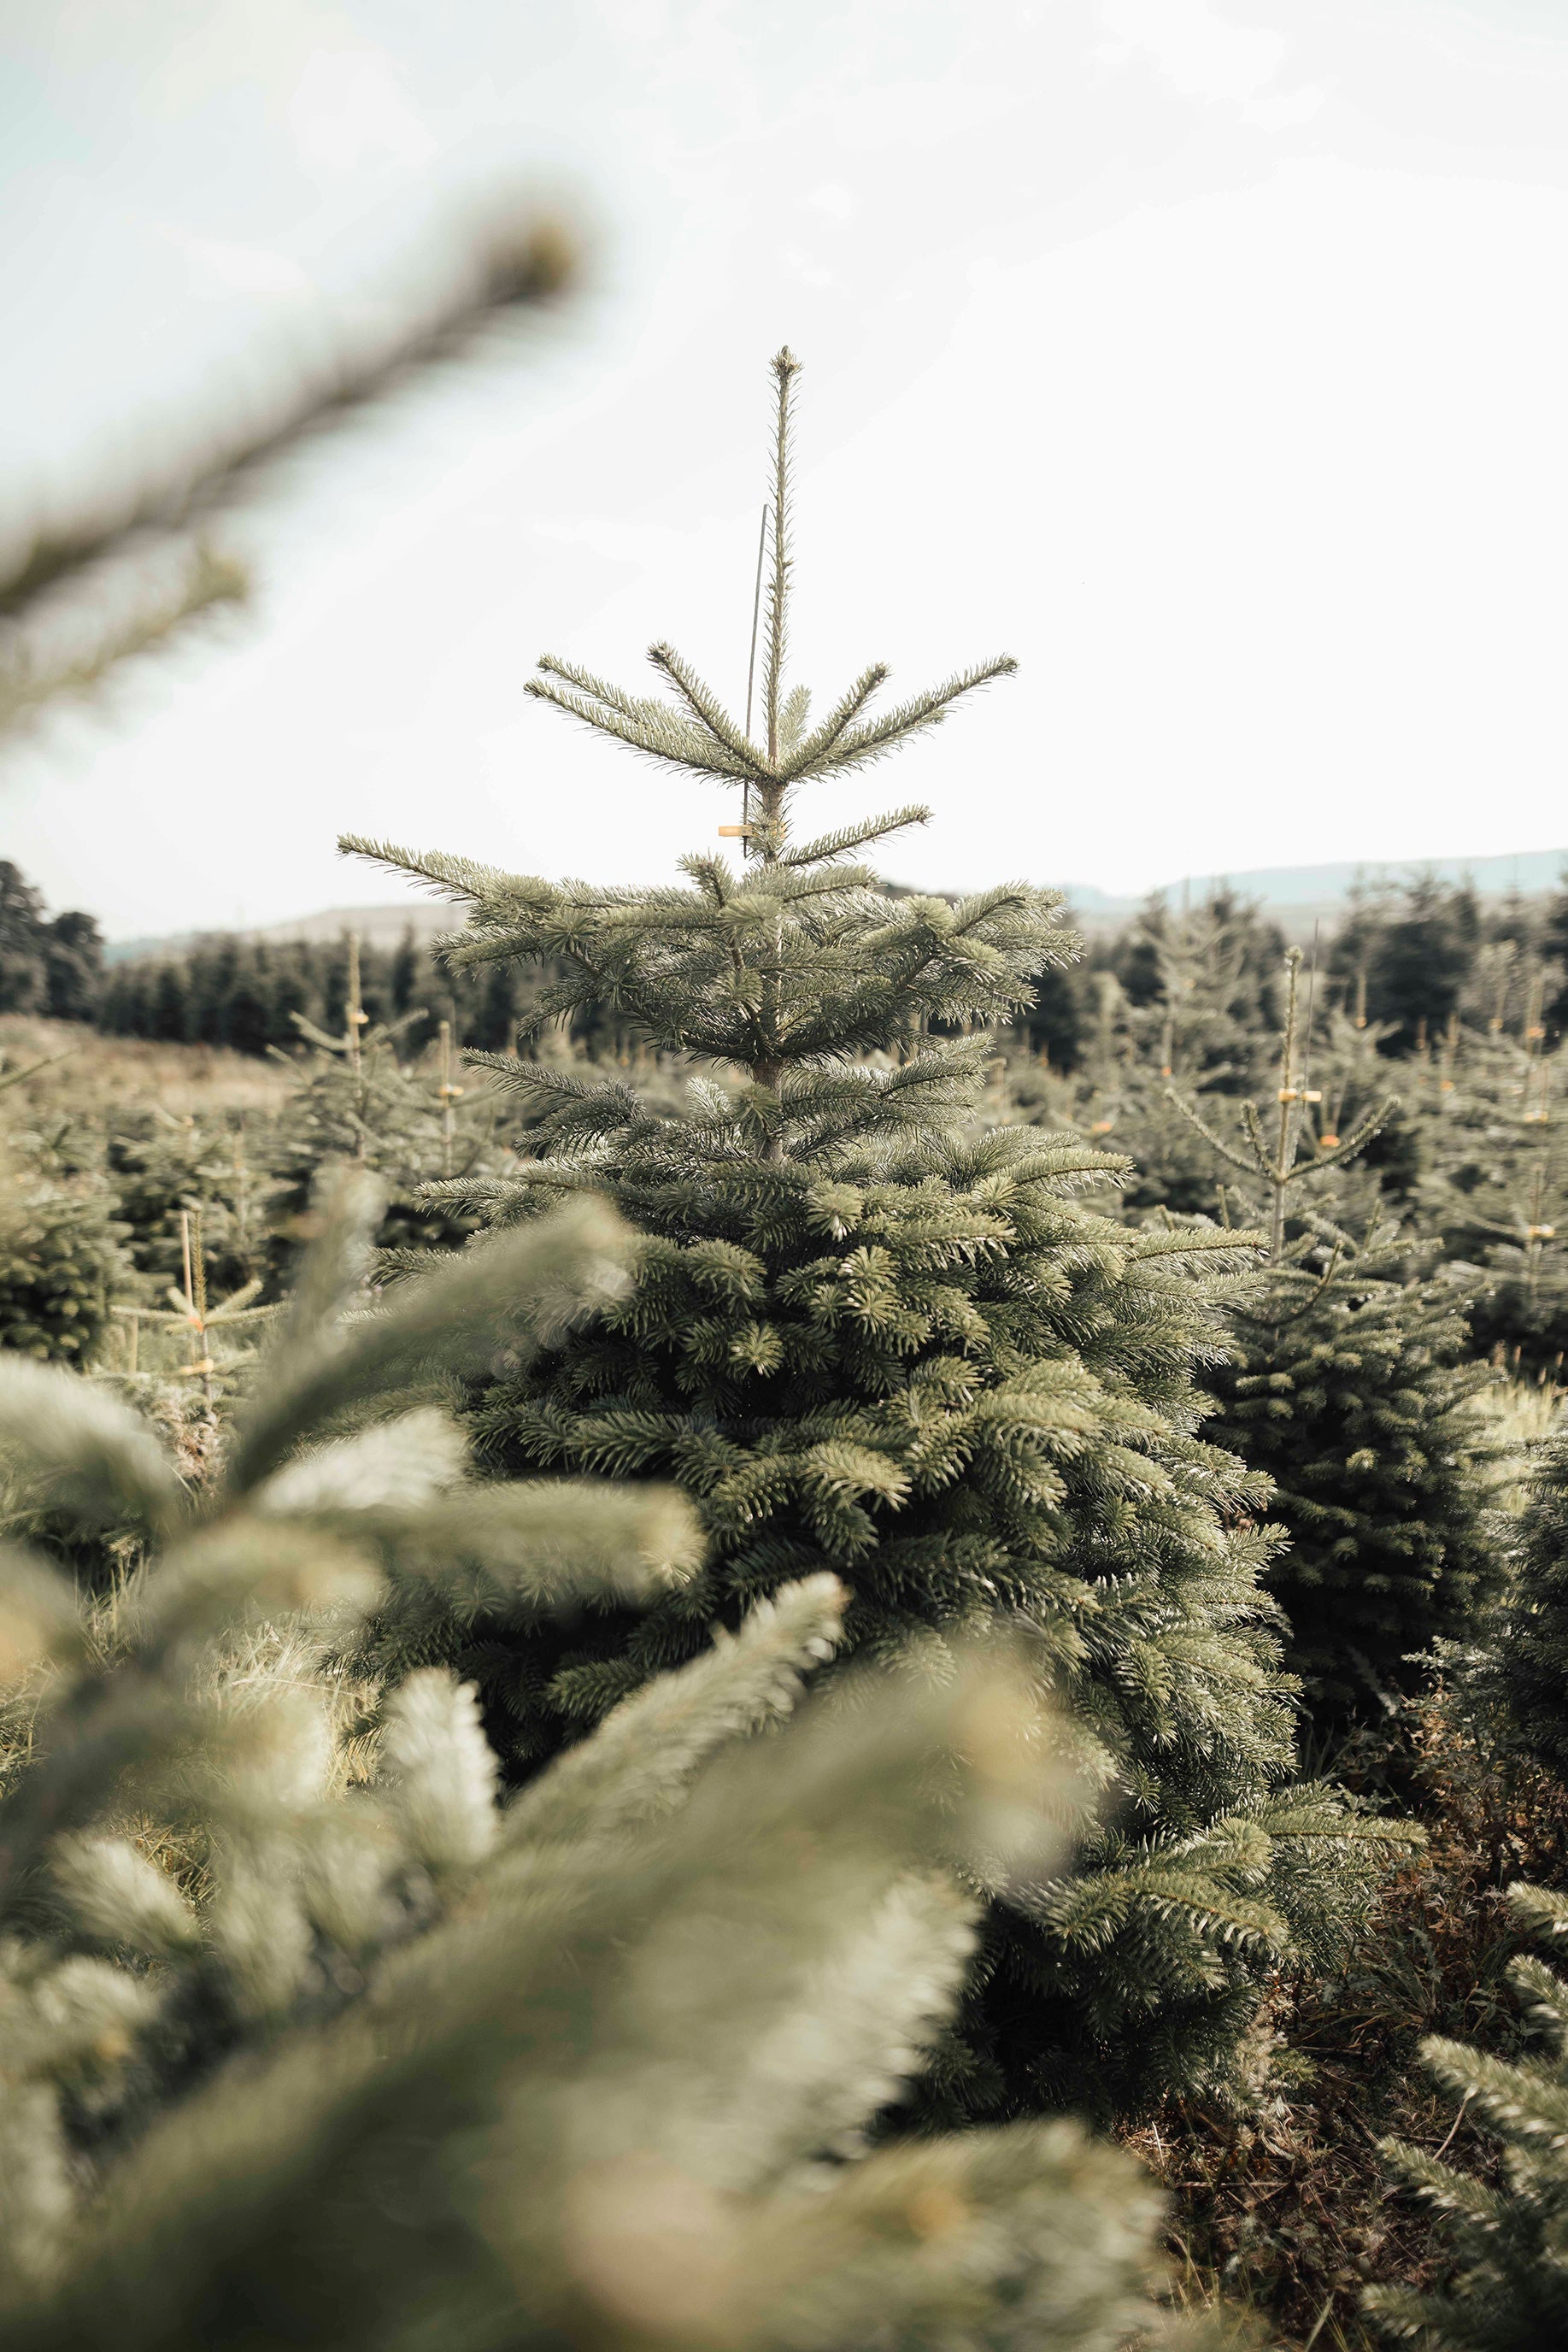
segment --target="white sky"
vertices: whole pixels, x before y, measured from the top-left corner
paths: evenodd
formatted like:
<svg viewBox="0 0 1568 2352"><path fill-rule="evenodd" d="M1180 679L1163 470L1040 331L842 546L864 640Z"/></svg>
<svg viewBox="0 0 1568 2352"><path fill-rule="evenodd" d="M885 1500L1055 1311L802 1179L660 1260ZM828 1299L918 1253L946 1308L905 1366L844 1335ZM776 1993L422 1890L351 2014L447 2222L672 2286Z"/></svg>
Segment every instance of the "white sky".
<svg viewBox="0 0 1568 2352"><path fill-rule="evenodd" d="M542 871L652 879L735 814L709 786L673 784L520 696L533 657L547 646L636 685L648 641L666 635L737 703L743 699L771 352L787 338L804 358L798 510L798 671L827 697L869 658L891 660L897 691L1005 647L1022 675L807 818L829 824L894 799L928 798L936 822L887 859L904 877L956 886L1019 874L1130 892L1193 870L1536 850L1568 841L1560 678L1568 606L1568 10L1549 0L5 0L0 86L1 289L10 346L0 400L0 525L62 499L170 417L226 396L266 355L319 338L327 301L374 306L441 197L521 168L589 197L601 234L600 290L525 351L397 408L309 461L246 530L267 583L258 608L225 640L141 665L106 711L57 715L0 769L0 852L120 935L276 919L392 892L332 853L345 825Z"/></svg>

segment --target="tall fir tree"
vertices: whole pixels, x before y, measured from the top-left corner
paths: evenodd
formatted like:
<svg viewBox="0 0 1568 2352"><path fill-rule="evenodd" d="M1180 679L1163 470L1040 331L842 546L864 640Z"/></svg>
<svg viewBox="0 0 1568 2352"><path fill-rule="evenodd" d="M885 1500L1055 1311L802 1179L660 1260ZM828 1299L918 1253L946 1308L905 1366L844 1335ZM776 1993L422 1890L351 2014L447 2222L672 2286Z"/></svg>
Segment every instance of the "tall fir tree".
<svg viewBox="0 0 1568 2352"><path fill-rule="evenodd" d="M850 1643L943 1674L952 1641L999 1614L1027 1630L1040 1685L1062 1688L1105 1815L1082 1819L1072 1868L994 1904L961 2032L932 2080L931 2105L974 2115L1074 2102L1125 2110L1193 2085L1227 2063L1271 1957L1325 1921L1369 1869L1375 1839L1320 1792L1292 1789L1292 1711L1259 1580L1274 1538L1256 1523L1265 1488L1202 1437L1193 1365L1216 1352L1213 1287L1253 1255L1234 1234L1128 1232L1076 1197L1123 1163L1035 1129L974 1130L993 1023L1018 1009L1032 974L1074 952L1052 894L1018 881L959 900L886 892L861 855L929 813L911 806L800 842L790 821L800 792L874 762L1015 665L997 658L873 717L883 667L868 667L814 725L805 688L785 684L791 571L790 436L796 359L778 354L760 730L755 737L667 644L650 655L672 698L642 699L551 656L528 690L576 719L669 767L738 790L743 859L688 856L684 887L606 889L521 877L355 838L343 845L468 902L469 924L448 949L456 966L550 957L563 976L540 1003L539 1024L596 999L632 1032L709 1066L684 1113L653 1112L629 1086L528 1060L480 1056L515 1101L549 1114L517 1174L442 1191L501 1226L581 1189L610 1195L645 1234L628 1297L477 1402L479 1443L496 1465L674 1478L699 1506L712 1549L704 1575L647 1612L526 1641L479 1627L465 1652L512 1772L526 1772L786 1579L831 1568L851 1588Z"/></svg>

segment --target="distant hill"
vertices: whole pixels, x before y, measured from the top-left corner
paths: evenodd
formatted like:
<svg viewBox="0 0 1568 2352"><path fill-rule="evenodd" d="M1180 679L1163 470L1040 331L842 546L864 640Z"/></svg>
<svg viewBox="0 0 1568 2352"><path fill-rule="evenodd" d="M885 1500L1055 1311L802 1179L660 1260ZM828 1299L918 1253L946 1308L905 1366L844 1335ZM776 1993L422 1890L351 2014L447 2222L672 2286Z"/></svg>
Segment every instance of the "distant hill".
<svg viewBox="0 0 1568 2352"><path fill-rule="evenodd" d="M418 941L461 926L462 913L446 901L411 898L405 902L380 906L334 908L281 923L240 930L237 937L271 941L332 941L353 930L367 943L395 946L411 929ZM200 933L183 933L109 941L106 946L106 961L110 963L176 955L192 946Z"/></svg>
<svg viewBox="0 0 1568 2352"><path fill-rule="evenodd" d="M1468 881L1484 898L1551 892L1568 870L1568 848L1498 856L1390 863L1343 862L1193 877L1164 886L1164 896L1177 904L1185 889L1195 901L1221 883L1263 906L1291 936L1309 935L1315 921L1332 929L1356 888L1376 890L1426 873L1449 884ZM411 896L391 905L334 908L241 933L243 937L277 941L335 940L351 929L374 945L394 945L410 929L421 941L460 924L460 914L445 902ZM1092 885L1061 884L1082 929L1091 931L1113 930L1127 920L1145 902L1142 897L1114 897ZM195 933L110 941L105 952L110 962L176 954L192 945Z"/></svg>
<svg viewBox="0 0 1568 2352"><path fill-rule="evenodd" d="M1385 862L1346 862L1244 870L1192 877L1162 887L1166 900L1178 904L1184 890L1196 901L1221 884L1264 907L1291 936L1309 935L1315 921L1329 929L1341 919L1354 891L1377 891L1427 874L1448 884L1468 882L1482 898L1541 895L1553 890L1568 871L1568 848L1486 857ZM1062 884L1081 927L1092 932L1118 928L1145 902L1142 898L1114 898L1092 886Z"/></svg>

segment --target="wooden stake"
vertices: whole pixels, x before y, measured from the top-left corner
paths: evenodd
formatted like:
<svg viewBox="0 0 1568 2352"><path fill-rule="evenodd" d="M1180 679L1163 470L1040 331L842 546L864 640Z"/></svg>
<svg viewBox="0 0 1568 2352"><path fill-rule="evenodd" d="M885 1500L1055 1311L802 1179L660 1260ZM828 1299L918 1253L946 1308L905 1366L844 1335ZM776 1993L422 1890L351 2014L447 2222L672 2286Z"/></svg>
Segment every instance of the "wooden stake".
<svg viewBox="0 0 1568 2352"><path fill-rule="evenodd" d="M348 940L348 971L346 993L346 1042L350 1066L357 1075L361 1067L361 1039L360 1033L367 1019L361 1003L360 940L357 932L350 932Z"/></svg>
<svg viewBox="0 0 1568 2352"><path fill-rule="evenodd" d="M206 1292L204 1257L202 1241L200 1211L181 1211L183 1253L190 1354L187 1373L202 1380L204 1401L210 1408L214 1401L212 1375L214 1368L206 1342Z"/></svg>
<svg viewBox="0 0 1568 2352"><path fill-rule="evenodd" d="M453 1082L452 1026L450 1020L443 1020L439 1026L442 1074L439 1094L443 1113L443 1143L444 1174L451 1176L455 1130L455 1101L463 1094L464 1088Z"/></svg>

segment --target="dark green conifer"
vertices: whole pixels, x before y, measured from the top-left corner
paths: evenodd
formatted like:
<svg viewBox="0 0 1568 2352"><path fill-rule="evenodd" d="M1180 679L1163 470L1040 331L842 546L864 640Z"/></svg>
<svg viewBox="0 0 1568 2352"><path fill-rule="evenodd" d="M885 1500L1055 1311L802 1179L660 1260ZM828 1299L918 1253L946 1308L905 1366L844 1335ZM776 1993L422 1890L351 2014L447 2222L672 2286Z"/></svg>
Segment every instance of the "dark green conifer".
<svg viewBox="0 0 1568 2352"><path fill-rule="evenodd" d="M1560 1778L1568 1782L1568 1426L1560 1426L1539 1449L1532 1462L1529 1489L1519 1522L1510 1592L1500 1620L1494 1648L1500 1692L1523 1748Z"/></svg>
<svg viewBox="0 0 1568 2352"><path fill-rule="evenodd" d="M1331 970L1354 986L1359 976L1372 1020L1390 1024L1396 1048L1408 1053L1423 1039L1435 1041L1458 1005L1480 943L1480 908L1472 886L1448 884L1429 870L1405 882L1397 891L1356 895L1332 949Z"/></svg>
<svg viewBox="0 0 1568 2352"><path fill-rule="evenodd" d="M125 1229L114 1220L112 1201L98 1187L67 1188L30 1177L0 1194L0 1347L42 1361L89 1363L104 1332L115 1287L127 1270L121 1242Z"/></svg>
<svg viewBox="0 0 1568 2352"><path fill-rule="evenodd" d="M962 2039L936 2077L932 2103L975 2114L1071 2101L1124 2110L1205 2079L1230 2055L1269 1959L1358 1886L1367 1849L1341 1809L1291 1785L1291 1709L1258 1580L1273 1538L1256 1524L1263 1486L1201 1436L1193 1365L1215 1353L1214 1284L1251 1259L1249 1244L1223 1232L1131 1233L1076 1197L1122 1165L1069 1138L974 1126L990 1045L983 1029L1026 1002L1030 976L1073 952L1052 894L1019 881L960 900L886 892L860 855L927 812L911 807L800 841L791 818L801 790L873 763L1014 665L989 660L877 717L873 665L813 724L805 689L785 686L791 558L789 436L796 360L776 359L772 551L756 736L666 644L650 655L669 698L641 698L551 656L528 690L649 758L737 790L743 860L689 856L682 886L637 890L556 884L357 839L344 845L467 902L468 927L448 948L460 970L519 957L558 966L534 1027L597 1002L629 1033L707 1066L682 1112L651 1108L628 1084L533 1061L480 1057L538 1126L517 1173L440 1188L437 1197L505 1225L573 1191L608 1193L645 1234L628 1296L479 1400L479 1438L496 1465L674 1478L698 1504L712 1548L704 1575L647 1612L525 1639L478 1625L465 1653L513 1773L527 1771L788 1579L831 1567L852 1589L848 1636L862 1654L914 1659L939 1675L954 1638L1002 1614L1027 1629L1041 1684L1062 1687L1106 1817L1082 1821L1073 1868L994 1906Z"/></svg>
<svg viewBox="0 0 1568 2352"><path fill-rule="evenodd" d="M91 1360L107 1324L113 1293L129 1270L123 1246L127 1228L114 1218L114 1202L89 1164L83 1167L73 1126L67 1120L51 1139L25 1130L0 1157L0 1348L42 1361L85 1365ZM46 1055L7 1069L0 1055L0 1096L10 1092L61 1057Z"/></svg>
<svg viewBox="0 0 1568 2352"><path fill-rule="evenodd" d="M406 1033L423 1017L421 1007L407 1009L393 1022L371 1018L361 992L359 940L346 941L341 1032L334 1036L296 1011L291 1016L297 1033L313 1050L294 1095L275 1118L266 1149L272 1181L275 1276L286 1269L308 1226L310 1196L321 1167L334 1161L350 1161L380 1178L386 1193L381 1238L384 1247L451 1247L475 1230L476 1218L419 1195L421 1186L442 1177L468 1176L486 1167L495 1123L492 1107L470 1094L460 1112L444 1064L420 1070L403 1060Z"/></svg>
<svg viewBox="0 0 1568 2352"><path fill-rule="evenodd" d="M150 1114L133 1114L116 1122L107 1137L105 1164L120 1217L129 1229L128 1245L136 1271L159 1277L156 1297L183 1273L182 1213L201 1214L208 1276L216 1288L229 1291L248 1283L265 1269L269 1181L253 1163L254 1144L238 1118L230 1123L174 1116L156 1107Z"/></svg>
<svg viewBox="0 0 1568 2352"><path fill-rule="evenodd" d="M1476 1402L1492 1376L1469 1359L1468 1293L1436 1270L1437 1246L1418 1244L1375 1212L1356 1239L1325 1192L1378 1131L1393 1105L1364 1098L1343 1135L1315 1126L1325 1089L1311 1085L1312 1015L1301 1006L1300 950L1289 950L1275 1115L1244 1102L1242 1141L1231 1145L1179 1096L1171 1100L1244 1181L1233 1191L1245 1217L1261 1202L1271 1238L1268 1265L1237 1294L1229 1360L1207 1376L1221 1412L1215 1433L1274 1482L1274 1511L1291 1537L1268 1578L1290 1621L1289 1661L1322 1714L1334 1717L1411 1680L1415 1654L1465 1633L1496 1581L1496 1549L1489 1524L1492 1469L1500 1453Z"/></svg>
<svg viewBox="0 0 1568 2352"><path fill-rule="evenodd" d="M1520 1370L1560 1376L1568 1341L1568 1192L1556 1130L1542 1122L1529 1135L1505 1133L1491 1182L1481 1184L1461 1200L1434 1201L1458 1230L1467 1254L1479 1254L1482 1266L1470 1320L1477 1348Z"/></svg>
<svg viewBox="0 0 1568 2352"><path fill-rule="evenodd" d="M9 860L0 860L0 1013L34 1013L63 1020L89 1021L96 1014L103 985L103 942L94 918L75 909L48 919L41 894Z"/></svg>
<svg viewBox="0 0 1568 2352"><path fill-rule="evenodd" d="M1419 1670L1413 1661L1437 1640L1463 1638L1498 1580L1498 1549L1489 1517L1499 1447L1477 1400L1496 1377L1470 1358L1465 1292L1391 1221L1357 1240L1327 1219L1309 1217L1294 1248L1234 1309L1232 1360L1208 1376L1221 1410L1213 1434L1275 1482L1271 1512L1290 1532L1290 1547L1271 1565L1269 1581L1291 1624L1287 1660L1322 1716L1377 1706L1380 1691L1408 1686Z"/></svg>

